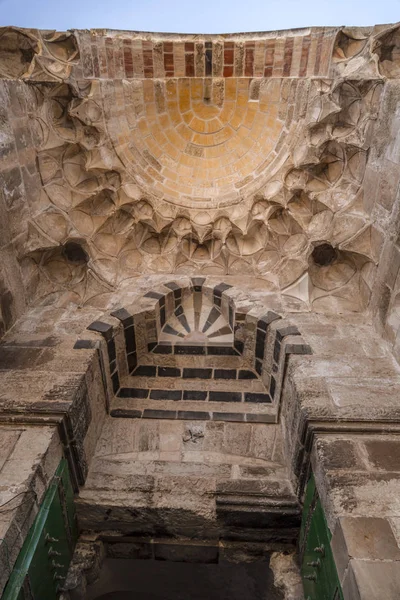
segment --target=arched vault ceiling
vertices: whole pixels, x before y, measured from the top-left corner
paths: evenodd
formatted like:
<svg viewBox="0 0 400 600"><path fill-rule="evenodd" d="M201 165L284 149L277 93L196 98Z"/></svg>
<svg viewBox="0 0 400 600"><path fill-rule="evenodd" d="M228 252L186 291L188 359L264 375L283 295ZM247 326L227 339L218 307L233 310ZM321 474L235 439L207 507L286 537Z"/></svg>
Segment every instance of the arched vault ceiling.
<svg viewBox="0 0 400 600"><path fill-rule="evenodd" d="M23 85L27 108L23 140L30 139L40 182L24 214L14 245L28 295L35 300L62 293L66 301L95 304L97 297L142 274L163 273L242 275L262 279L269 290L282 292L296 307L320 310L358 310L368 305L382 243L382 233L376 228L364 200L364 175L371 148L385 80L399 77L399 25L373 28L321 28L284 32L230 36L187 36L94 31L62 33L0 28L0 78L30 82Z"/></svg>
<svg viewBox="0 0 400 600"><path fill-rule="evenodd" d="M294 96L296 85L282 85L279 79L267 80L244 78L215 79L179 78L181 79L125 81L115 87L113 99L107 98L106 115L107 131L118 156L127 170L148 194L155 195L170 203L191 208L214 208L232 205L261 188L287 152L287 147L302 124L302 120L293 121L296 104ZM299 100L304 105L307 89L303 84L302 95Z"/></svg>

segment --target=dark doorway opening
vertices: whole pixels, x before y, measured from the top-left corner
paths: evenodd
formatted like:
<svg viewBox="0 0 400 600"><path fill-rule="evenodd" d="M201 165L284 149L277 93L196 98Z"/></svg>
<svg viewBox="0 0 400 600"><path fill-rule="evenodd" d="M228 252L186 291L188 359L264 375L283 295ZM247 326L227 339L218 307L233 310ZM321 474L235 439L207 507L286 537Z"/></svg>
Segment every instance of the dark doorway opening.
<svg viewBox="0 0 400 600"><path fill-rule="evenodd" d="M150 560L106 559L102 566L100 578L88 588L87 600L282 600L282 595L273 586L273 576L267 562L236 563L200 564Z"/></svg>

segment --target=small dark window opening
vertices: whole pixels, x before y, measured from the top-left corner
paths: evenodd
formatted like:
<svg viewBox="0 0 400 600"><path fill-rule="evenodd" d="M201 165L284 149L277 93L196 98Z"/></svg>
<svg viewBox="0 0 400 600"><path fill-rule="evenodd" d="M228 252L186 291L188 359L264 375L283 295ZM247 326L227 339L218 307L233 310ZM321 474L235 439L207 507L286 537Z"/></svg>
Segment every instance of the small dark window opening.
<svg viewBox="0 0 400 600"><path fill-rule="evenodd" d="M62 252L66 259L70 262L76 264L83 264L87 263L89 259L88 255L81 245L75 242L67 242L64 246Z"/></svg>
<svg viewBox="0 0 400 600"><path fill-rule="evenodd" d="M338 253L336 249L332 245L325 243L315 247L312 253L312 256L314 263L320 266L326 266L330 265L337 259Z"/></svg>

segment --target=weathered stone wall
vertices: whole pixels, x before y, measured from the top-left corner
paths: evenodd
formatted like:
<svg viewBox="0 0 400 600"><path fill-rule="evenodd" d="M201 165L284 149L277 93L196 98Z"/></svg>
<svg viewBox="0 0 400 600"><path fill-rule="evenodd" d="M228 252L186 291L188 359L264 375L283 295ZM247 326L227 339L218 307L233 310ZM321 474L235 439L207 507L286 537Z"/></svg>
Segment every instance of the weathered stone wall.
<svg viewBox="0 0 400 600"><path fill-rule="evenodd" d="M36 166L36 152L29 125L28 108L32 100L32 92L27 85L21 82L12 82L0 81L0 122L1 126L0 141L0 298L0 337L26 309L28 302L20 264L17 255L17 245L22 233L28 229L35 176L37 185L40 181Z"/></svg>
<svg viewBox="0 0 400 600"><path fill-rule="evenodd" d="M400 103L399 99L400 87L397 81L387 81L381 101L379 118L375 126L374 139L366 172L365 199L371 213L371 217L382 232L384 241L371 303L372 312L378 331L390 342L397 360L400 361L400 237L400 190L399 186L400 178Z"/></svg>
<svg viewBox="0 0 400 600"><path fill-rule="evenodd" d="M333 533L332 547L340 581L346 598L395 598L400 585L400 549L398 500L399 496L399 470L400 446L398 435L364 434L320 435L315 440L312 463L327 516Z"/></svg>

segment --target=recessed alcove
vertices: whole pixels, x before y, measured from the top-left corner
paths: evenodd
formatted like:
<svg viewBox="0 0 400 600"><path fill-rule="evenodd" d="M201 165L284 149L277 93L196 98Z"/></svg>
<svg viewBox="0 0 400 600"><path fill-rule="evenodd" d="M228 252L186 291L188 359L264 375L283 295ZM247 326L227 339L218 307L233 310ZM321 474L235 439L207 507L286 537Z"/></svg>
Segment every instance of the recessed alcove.
<svg viewBox="0 0 400 600"><path fill-rule="evenodd" d="M48 576L33 568L35 579L49 586L63 580L63 600L84 600L87 588L88 600L223 599L282 600L272 585L269 559L299 554L306 598L339 597L342 584L345 600L361 595L347 586L379 583L376 599L398 597L400 476L397 467L399 423L400 292L399 207L399 120L400 28L398 24L363 28L324 27L248 34L216 35L156 34L113 30L70 31L0 28L0 69L1 125L0 208L3 243L0 265L0 435L5 454L1 485L4 525L0 543L0 596L9 581L22 581L19 559L30 540L29 527L48 507L43 498L58 480L56 464L68 464L79 531L63 564L43 560ZM338 578L331 593L321 593L314 518L322 525L324 550L334 549ZM26 583L12 597L44 598ZM209 556L187 564L195 545ZM364 532L354 553L347 541L358 531ZM273 567L276 580L285 583L290 577ZM226 562L231 543L237 552L236 561ZM264 561L248 563L256 549ZM135 560L147 548L146 560Z"/></svg>
<svg viewBox="0 0 400 600"><path fill-rule="evenodd" d="M104 315L104 320L94 321L87 329L100 333L106 340L112 390L114 394L110 414L115 417L140 417L158 413L159 417L193 419L214 418L240 421L277 422L281 390L287 361L290 354L309 354L312 350L302 339L298 328L273 311L264 309L258 317L243 310L237 301L241 293L240 289L223 281L211 286L205 283L205 278L193 277L188 285L182 285L174 281L167 281L143 295L140 306L123 307ZM112 316L115 324L107 323Z"/></svg>
<svg viewBox="0 0 400 600"><path fill-rule="evenodd" d="M283 596L273 585L273 575L269 568L267 558L263 562L243 563L198 564L192 563L148 560L106 559L103 564L100 577L94 584L88 587L86 599L92 600L173 600L282 600Z"/></svg>

